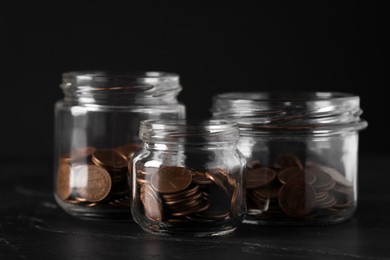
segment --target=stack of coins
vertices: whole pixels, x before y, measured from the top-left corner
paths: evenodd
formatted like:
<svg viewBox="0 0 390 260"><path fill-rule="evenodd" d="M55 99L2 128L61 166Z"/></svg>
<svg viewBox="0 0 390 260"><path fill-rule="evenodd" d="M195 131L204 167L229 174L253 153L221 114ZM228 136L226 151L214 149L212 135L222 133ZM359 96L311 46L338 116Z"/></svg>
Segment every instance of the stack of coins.
<svg viewBox="0 0 390 260"><path fill-rule="evenodd" d="M332 168L313 161L307 161L303 164L294 154L284 154L277 159L271 166L264 166L258 161L253 161L248 164L245 174L246 178L248 215L253 216L262 220L276 220L274 221L289 219L309 221L315 221L320 218L335 214L343 214L354 206L354 194L353 185L339 172Z"/></svg>
<svg viewBox="0 0 390 260"><path fill-rule="evenodd" d="M58 196L62 201L80 206L97 207L130 208L130 188L128 182L128 164L132 156L139 146L134 144L119 146L117 149L97 149L93 147L89 147L75 150L68 154L62 156L57 175L56 188L56 192Z"/></svg>
<svg viewBox="0 0 390 260"><path fill-rule="evenodd" d="M214 169L204 172L184 167L172 166L162 166L158 168L146 167L137 167L136 179L138 184L139 196L146 217L155 222L180 223L184 224L193 222L210 223L227 220L231 217L235 217L238 213L239 197L241 194L241 188L239 188L239 182L234 178L235 174L229 174L228 170L220 169Z"/></svg>

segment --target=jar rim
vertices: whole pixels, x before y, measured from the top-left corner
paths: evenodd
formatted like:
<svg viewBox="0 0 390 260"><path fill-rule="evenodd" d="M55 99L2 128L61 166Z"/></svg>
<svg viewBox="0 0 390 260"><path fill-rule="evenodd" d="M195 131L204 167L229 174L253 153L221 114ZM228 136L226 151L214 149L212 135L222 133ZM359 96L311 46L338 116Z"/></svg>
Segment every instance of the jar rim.
<svg viewBox="0 0 390 260"><path fill-rule="evenodd" d="M351 93L341 92L279 91L272 91L268 92L231 92L221 93L213 96L213 105L211 109L214 118L226 119L233 120L238 123L242 131L287 132L303 132L308 133L340 131L340 129L349 130L347 129L360 130L366 127L368 123L360 118L362 111L360 108L360 97Z"/></svg>
<svg viewBox="0 0 390 260"><path fill-rule="evenodd" d="M149 119L141 121L139 135L140 139L146 142L176 143L180 143L184 142L190 144L194 144L196 143L201 144L206 142L210 143L211 142L237 142L239 135L239 128L237 123L231 120L209 119L181 119L177 120L169 119Z"/></svg>
<svg viewBox="0 0 390 260"><path fill-rule="evenodd" d="M263 91L255 91L253 92L231 92L221 93L214 96L216 98L223 100L229 100L238 102L242 101L263 102L261 101L267 102L274 101L278 102L282 102L317 101L315 102L339 99L346 99L355 98L359 99L359 96L352 93L342 92L337 92L305 91L301 92L295 91L271 91L267 92Z"/></svg>
<svg viewBox="0 0 390 260"><path fill-rule="evenodd" d="M141 79L141 78L156 79L165 79L178 80L179 76L177 73L160 71L119 71L111 70L113 71L106 70L108 71L102 70L81 70L79 71L68 71L63 73L62 76L64 80L69 79L82 79L84 80L90 78L101 78L116 77L132 79L136 78Z"/></svg>

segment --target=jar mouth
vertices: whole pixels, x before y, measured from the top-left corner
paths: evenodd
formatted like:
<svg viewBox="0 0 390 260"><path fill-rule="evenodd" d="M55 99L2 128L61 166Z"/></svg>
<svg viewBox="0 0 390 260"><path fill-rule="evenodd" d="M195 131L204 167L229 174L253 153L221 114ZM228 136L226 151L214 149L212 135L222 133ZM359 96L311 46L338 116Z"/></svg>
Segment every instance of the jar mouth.
<svg viewBox="0 0 390 260"><path fill-rule="evenodd" d="M317 102L323 100L333 100L338 99L358 97L355 95L350 93L340 92L308 92L310 91L302 92L281 91L279 92L236 92L220 93L214 97L222 100L231 100L235 102L239 102L241 100L247 102L247 101L260 102L270 102L274 101L279 102Z"/></svg>
<svg viewBox="0 0 390 260"><path fill-rule="evenodd" d="M214 118L221 118L233 120L239 124L241 131L251 130L281 132L326 132L335 131L348 128L352 130L359 130L365 128L368 124L363 120L359 118L362 113L359 96L353 94L341 92L288 92L231 92L219 94L213 97L213 106L211 110Z"/></svg>
<svg viewBox="0 0 390 260"><path fill-rule="evenodd" d="M158 71L70 71L62 74L62 82L60 86L64 93L66 98L72 100L87 104L94 103L109 103L115 100L120 103L134 104L138 103L153 104L158 99L162 99L163 103L167 103L163 99L171 100L178 95L182 88L179 82L179 75L175 73Z"/></svg>
<svg viewBox="0 0 390 260"><path fill-rule="evenodd" d="M194 144L217 143L226 143L237 142L239 134L239 129L237 123L227 120L199 119L177 120L157 119L141 120L139 135L141 140L146 142L165 143L179 143Z"/></svg>

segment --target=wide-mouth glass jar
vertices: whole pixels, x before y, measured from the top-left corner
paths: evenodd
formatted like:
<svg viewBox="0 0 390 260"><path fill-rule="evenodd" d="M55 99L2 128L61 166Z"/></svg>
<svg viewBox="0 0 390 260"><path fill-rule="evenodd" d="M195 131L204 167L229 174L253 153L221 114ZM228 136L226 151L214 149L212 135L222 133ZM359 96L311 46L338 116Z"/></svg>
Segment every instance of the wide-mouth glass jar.
<svg viewBox="0 0 390 260"><path fill-rule="evenodd" d="M351 217L356 209L357 199L358 131L364 129L368 124L360 118L361 113L359 97L350 93L327 92L237 92L233 93L223 93L213 97L213 106L211 110L214 118L235 120L240 126L240 138L238 147L247 160L245 175L247 192L247 214L244 223L272 225L295 225L328 224L341 222Z"/></svg>
<svg viewBox="0 0 390 260"><path fill-rule="evenodd" d="M141 142L138 137L139 124L141 120L154 118L179 119L185 118L185 107L176 99L181 89L179 82L179 76L173 73L159 72L124 72L82 71L63 73L61 88L64 94L64 99L57 102L55 108L55 138L54 177L55 197L60 206L71 215L84 218L131 219L131 188L128 182L129 163L133 155L140 147Z"/></svg>
<svg viewBox="0 0 390 260"><path fill-rule="evenodd" d="M143 147L133 159L133 197L132 210L133 218L145 231L156 234L177 234L195 236L211 236L224 235L233 232L244 219L245 207L243 192L243 172L245 164L245 159L236 146L239 136L238 126L233 122L218 120L147 120L141 122L140 131L140 138L143 142Z"/></svg>

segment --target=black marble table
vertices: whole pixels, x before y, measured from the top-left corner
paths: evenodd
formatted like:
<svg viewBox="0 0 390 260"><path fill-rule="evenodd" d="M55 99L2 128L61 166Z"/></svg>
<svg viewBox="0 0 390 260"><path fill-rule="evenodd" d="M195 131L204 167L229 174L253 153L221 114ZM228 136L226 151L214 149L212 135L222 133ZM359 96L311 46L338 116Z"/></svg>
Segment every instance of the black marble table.
<svg viewBox="0 0 390 260"><path fill-rule="evenodd" d="M359 188L358 209L352 219L344 223L327 226L309 227L268 227L243 224L232 235L221 237L197 238L171 236L167 237L154 236L144 232L134 222L111 222L79 220L68 215L55 203L53 196L51 162L27 159L9 160L0 160L0 259L126 259L240 259L390 259L390 156L361 156L359 167Z"/></svg>

